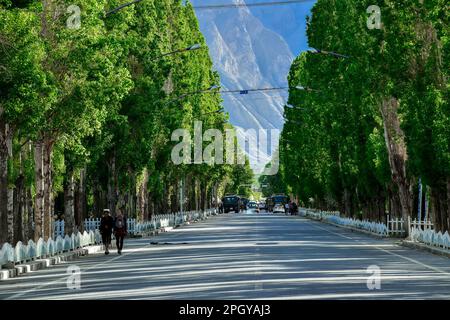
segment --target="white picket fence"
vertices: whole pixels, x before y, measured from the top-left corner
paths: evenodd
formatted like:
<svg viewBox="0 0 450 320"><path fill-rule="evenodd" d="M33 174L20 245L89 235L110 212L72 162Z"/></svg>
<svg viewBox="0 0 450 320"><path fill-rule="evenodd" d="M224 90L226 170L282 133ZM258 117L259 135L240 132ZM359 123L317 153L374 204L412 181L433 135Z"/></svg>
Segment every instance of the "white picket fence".
<svg viewBox="0 0 450 320"><path fill-rule="evenodd" d="M359 220L351 218L345 218L333 215L324 216L324 220L336 224L355 228L371 232L378 235L385 236L389 236L389 231L386 225L383 223L372 222L367 220Z"/></svg>
<svg viewBox="0 0 450 320"><path fill-rule="evenodd" d="M61 221L54 221L53 224L53 234L54 238L57 238L59 236L64 237L65 235L65 224L64 220L59 220Z"/></svg>
<svg viewBox="0 0 450 320"><path fill-rule="evenodd" d="M324 220L338 225L349 226L359 229L366 230L382 236L404 236L405 222L402 218L393 218L387 217L387 223L372 222L365 220L364 221L341 217L335 213L323 212L316 210L301 208L299 213L303 216L317 220ZM446 250L450 250L450 235L448 231L444 233L433 230L433 222L430 220L415 220L408 219L408 224L406 227L410 229L409 236L410 241L422 243L428 246L440 248Z"/></svg>
<svg viewBox="0 0 450 320"><path fill-rule="evenodd" d="M153 216L149 221L139 222L135 219L127 219L128 234L132 235L137 235L156 230L163 228L172 227L183 224L189 222L193 222L197 220L202 220L212 215L216 215L217 213L216 209L209 209L205 211L197 211L181 212L169 214L162 214ZM84 219L84 226L85 230L98 230L100 226L100 219Z"/></svg>
<svg viewBox="0 0 450 320"><path fill-rule="evenodd" d="M84 225L84 230L89 230L87 231L94 230L99 230L100 226L101 220L100 218L96 218L92 219L85 219L83 223ZM136 219L129 219L131 218L127 219L127 225L129 233L134 233L134 231L136 223Z"/></svg>
<svg viewBox="0 0 450 320"><path fill-rule="evenodd" d="M19 241L14 247L8 243L4 243L0 251L0 267L9 263L21 263L32 260L54 256L66 252L71 251L88 246L102 243L101 242L101 234L97 231L92 231L88 232L84 231L82 235L80 232L74 233L71 235L65 235L64 237L58 236L54 240L51 238L45 241L41 238L36 243L32 240L30 240L25 244Z"/></svg>
<svg viewBox="0 0 450 320"><path fill-rule="evenodd" d="M303 208L301 208L299 213L303 216L317 220L322 220L339 225L350 227L367 231L381 236L385 236L402 235L404 232L404 221L398 218L390 219L388 215L387 223L368 221L370 220L362 220L344 217L340 217L339 212L333 211L334 212L321 211Z"/></svg>
<svg viewBox="0 0 450 320"><path fill-rule="evenodd" d="M51 238L46 241L40 238L36 244L33 240L29 240L26 244L19 242L13 248L9 243L5 243L0 250L0 268L5 265L11 263L15 264L38 259L49 257L88 246L102 243L101 235L98 229L100 225L100 219L86 219L84 222L85 229L84 233L76 232L71 235L64 235L64 221L58 221L54 223L54 232L59 234L54 237L55 241ZM137 223L135 219L128 219L129 234L143 234L149 231L157 230L163 228L180 225L188 222L192 222L205 219L212 215L217 215L216 209L210 209L200 212L194 211L181 213L167 214L154 216L149 222Z"/></svg>
<svg viewBox="0 0 450 320"><path fill-rule="evenodd" d="M92 230L99 230L100 224L101 219L99 218L95 218L91 219L85 219L84 222L84 229L89 231Z"/></svg>
<svg viewBox="0 0 450 320"><path fill-rule="evenodd" d="M414 228L422 230L432 230L433 228L433 222L430 220L423 220L419 221L416 219L413 220L409 219L409 225L410 231L413 227Z"/></svg>
<svg viewBox="0 0 450 320"><path fill-rule="evenodd" d="M423 229L415 227L411 227L410 240L414 242L419 242L429 246L442 248L446 250L450 250L450 236L447 230L443 235L441 231L437 232L431 229Z"/></svg>
<svg viewBox="0 0 450 320"><path fill-rule="evenodd" d="M404 222L403 218L391 218L388 214L387 219L387 226L388 234L391 236L403 236L405 233L405 229Z"/></svg>
<svg viewBox="0 0 450 320"><path fill-rule="evenodd" d="M339 216L339 212L335 211L321 211L312 209L300 208L299 211L300 215L305 216L312 219L317 220L322 220L326 217L331 216Z"/></svg>

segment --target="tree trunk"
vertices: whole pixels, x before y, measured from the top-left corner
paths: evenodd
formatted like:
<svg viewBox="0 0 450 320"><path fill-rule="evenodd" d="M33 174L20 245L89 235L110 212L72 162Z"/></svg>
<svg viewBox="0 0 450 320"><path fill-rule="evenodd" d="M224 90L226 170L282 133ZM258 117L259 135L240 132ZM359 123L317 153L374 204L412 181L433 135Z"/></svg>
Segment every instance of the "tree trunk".
<svg viewBox="0 0 450 320"><path fill-rule="evenodd" d="M441 199L441 195L437 187L433 186L431 189L431 208L430 217L433 223L434 227L434 228L437 232L442 230L441 229L441 203L440 205Z"/></svg>
<svg viewBox="0 0 450 320"><path fill-rule="evenodd" d="M67 177L65 182L64 193L64 211L65 229L65 233L69 235L73 233L75 229L75 210L74 206L75 204L74 200L75 194L75 181L73 171L67 172Z"/></svg>
<svg viewBox="0 0 450 320"><path fill-rule="evenodd" d="M35 150L34 154L35 166L35 203L35 211L34 220L35 224L34 231L34 238L36 243L43 235L43 227L44 205L44 186L43 163L43 142L40 140L35 142Z"/></svg>
<svg viewBox="0 0 450 320"><path fill-rule="evenodd" d="M185 199L186 199L184 211L191 211L192 209L192 205L193 201L192 196L192 191L193 187L192 186L192 179L191 174L188 174L186 177L184 186L185 194Z"/></svg>
<svg viewBox="0 0 450 320"><path fill-rule="evenodd" d="M8 234L8 242L12 243L14 240L14 194L15 190L13 184L12 186L9 180L8 182L8 201L7 206ZM6 136L6 142L8 154L8 159L13 160L13 148L12 144L13 144L12 138L13 138L11 130L10 131L10 127Z"/></svg>
<svg viewBox="0 0 450 320"><path fill-rule="evenodd" d="M10 132L8 124L4 121L3 114L4 110L0 106L0 245L7 241L8 233L8 159L9 155L8 144L9 137L11 133Z"/></svg>
<svg viewBox="0 0 450 320"><path fill-rule="evenodd" d="M205 180L205 182L203 182L202 193L202 210L206 210L208 207L208 184Z"/></svg>
<svg viewBox="0 0 450 320"><path fill-rule="evenodd" d="M199 205L200 203L199 198L200 194L199 193L199 182L198 178L195 178L194 183L194 188L195 206L195 210L198 211L199 209Z"/></svg>
<svg viewBox="0 0 450 320"><path fill-rule="evenodd" d="M444 187L440 193L440 226L439 231L440 231L444 232L447 228L446 207L446 188Z"/></svg>
<svg viewBox="0 0 450 320"><path fill-rule="evenodd" d="M171 211L174 212L178 212L179 210L179 199L180 185L178 180L176 181L175 181L172 187L172 196Z"/></svg>
<svg viewBox="0 0 450 320"><path fill-rule="evenodd" d="M137 218L137 212L136 201L137 195L136 197L137 182L137 178L135 174L133 173L131 169L129 171L129 176L130 182L127 202L128 202L127 206L128 206L129 213L129 217L132 218Z"/></svg>
<svg viewBox="0 0 450 320"><path fill-rule="evenodd" d="M380 222L386 222L386 196L384 195L380 195L377 200L377 204L378 218Z"/></svg>
<svg viewBox="0 0 450 320"><path fill-rule="evenodd" d="M347 188L344 188L344 196L343 194L344 206L345 212L343 212L344 216L348 217L352 217L351 202L351 195Z"/></svg>
<svg viewBox="0 0 450 320"><path fill-rule="evenodd" d="M107 194L105 198L105 193L101 185L97 176L93 179L93 191L94 201L92 211L93 215L98 218L102 216L102 210L108 206L107 196Z"/></svg>
<svg viewBox="0 0 450 320"><path fill-rule="evenodd" d="M16 181L15 186L14 198L13 201L15 205L13 214L14 218L13 225L14 230L13 231L13 242L16 243L23 240L23 210L24 207L23 202L25 197L24 196L25 191L24 190L24 178L22 174L20 174Z"/></svg>
<svg viewBox="0 0 450 320"><path fill-rule="evenodd" d="M111 216L115 216L115 211L117 200L116 188L115 184L116 180L116 170L115 151L112 157L111 157L109 162L108 163L108 184L107 189L108 187L107 193L108 191L107 197L108 207L111 212Z"/></svg>
<svg viewBox="0 0 450 320"><path fill-rule="evenodd" d="M153 196L150 192L148 195L148 215L149 213L148 219L151 219L155 214L155 203L153 197Z"/></svg>
<svg viewBox="0 0 450 320"><path fill-rule="evenodd" d="M26 209L27 215L27 238L30 239L35 239L35 233L33 225L34 219L33 200L32 196L31 187L27 186L26 191L26 205L27 211Z"/></svg>
<svg viewBox="0 0 450 320"><path fill-rule="evenodd" d="M15 193L14 188L9 187L8 190L8 196L7 213L8 233L8 235L7 242L12 243L13 243L14 239L14 203Z"/></svg>
<svg viewBox="0 0 450 320"><path fill-rule="evenodd" d="M387 148L389 161L393 183L397 186L400 201L402 217L406 222L411 215L413 202L411 190L410 188L411 184L407 176L406 169L406 163L408 159L407 149L405 139L405 134L401 128L398 113L399 103L397 99L391 97L383 101L380 108L383 120L385 141ZM409 231L405 226L405 230L408 236Z"/></svg>
<svg viewBox="0 0 450 320"><path fill-rule="evenodd" d="M169 213L170 207L169 208L170 200L170 187L169 187L167 182L165 182L164 190L164 194L162 200L163 200L162 205L162 212L166 214Z"/></svg>
<svg viewBox="0 0 450 320"><path fill-rule="evenodd" d="M446 226L445 230L442 231L449 231L450 233L450 177L447 177L447 208L445 216Z"/></svg>
<svg viewBox="0 0 450 320"><path fill-rule="evenodd" d="M148 170L144 168L144 175L143 180L140 185L139 187L138 198L138 204L137 204L139 212L139 220L142 221L146 221L148 218L148 187L149 177Z"/></svg>
<svg viewBox="0 0 450 320"><path fill-rule="evenodd" d="M23 163L22 159L24 151L22 149L18 154L20 171L18 176L14 184L14 189L12 203L13 210L12 217L12 235L13 243L24 240L23 237L23 216L25 206L24 205L24 194L25 190L24 186Z"/></svg>
<svg viewBox="0 0 450 320"><path fill-rule="evenodd" d="M18 205L20 207L22 224L21 227L22 232L20 236L24 240L33 239L33 235L30 232L29 227L31 216L29 211L28 200L27 194L30 187L28 184L29 183L26 178L25 180L24 167L27 159L31 158L32 149L31 146L31 142L27 142L23 148L21 148L20 155L20 174L23 179L23 183L21 192L19 192L19 197L20 197Z"/></svg>
<svg viewBox="0 0 450 320"><path fill-rule="evenodd" d="M83 233L83 221L87 216L87 211L86 188L86 169L84 168L80 170L80 176L78 184L77 197L75 217L75 223L77 227L78 225L78 230Z"/></svg>
<svg viewBox="0 0 450 320"><path fill-rule="evenodd" d="M52 234L53 208L54 208L53 203L52 164L52 156L53 152L54 142L48 135L45 135L43 142L43 165L44 187L44 203L43 216L44 240L47 240Z"/></svg>
<svg viewBox="0 0 450 320"><path fill-rule="evenodd" d="M13 187L8 187L8 199L7 210L8 230L8 237L7 241L11 243L13 242L14 238L14 205L15 191Z"/></svg>

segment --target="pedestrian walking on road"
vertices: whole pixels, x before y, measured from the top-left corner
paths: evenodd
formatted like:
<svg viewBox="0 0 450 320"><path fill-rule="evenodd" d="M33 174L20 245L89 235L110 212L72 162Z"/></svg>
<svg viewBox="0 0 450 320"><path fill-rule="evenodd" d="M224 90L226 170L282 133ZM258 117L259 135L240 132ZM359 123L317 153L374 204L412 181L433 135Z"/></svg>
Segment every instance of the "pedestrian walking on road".
<svg viewBox="0 0 450 320"><path fill-rule="evenodd" d="M104 209L104 213L102 218L101 219L99 230L102 236L102 241L105 247L105 254L108 255L109 253L109 247L111 243L111 235L113 230L113 226L114 220L111 215L109 209Z"/></svg>
<svg viewBox="0 0 450 320"><path fill-rule="evenodd" d="M290 205L291 204L287 203L285 205L285 214L288 215L289 215L290 211Z"/></svg>
<svg viewBox="0 0 450 320"><path fill-rule="evenodd" d="M294 201L292 204L292 213L293 215L297 215L298 213L298 206L296 202Z"/></svg>
<svg viewBox="0 0 450 320"><path fill-rule="evenodd" d="M116 245L118 252L120 256L122 251L124 239L127 234L127 222L121 210L120 209L114 223L114 233L116 240Z"/></svg>

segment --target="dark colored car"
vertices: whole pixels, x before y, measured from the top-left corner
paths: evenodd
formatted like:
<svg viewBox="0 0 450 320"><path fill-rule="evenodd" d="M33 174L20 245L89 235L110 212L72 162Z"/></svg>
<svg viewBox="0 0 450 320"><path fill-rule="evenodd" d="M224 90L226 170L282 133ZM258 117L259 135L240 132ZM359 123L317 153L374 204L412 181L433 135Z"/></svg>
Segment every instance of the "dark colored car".
<svg viewBox="0 0 450 320"><path fill-rule="evenodd" d="M222 198L223 212L226 213L230 212L231 211L239 212L241 204L241 200L240 197L233 195L229 195L231 196L226 196Z"/></svg>
<svg viewBox="0 0 450 320"><path fill-rule="evenodd" d="M259 212L260 211L258 203L254 201L249 201L248 206L248 208L256 212Z"/></svg>

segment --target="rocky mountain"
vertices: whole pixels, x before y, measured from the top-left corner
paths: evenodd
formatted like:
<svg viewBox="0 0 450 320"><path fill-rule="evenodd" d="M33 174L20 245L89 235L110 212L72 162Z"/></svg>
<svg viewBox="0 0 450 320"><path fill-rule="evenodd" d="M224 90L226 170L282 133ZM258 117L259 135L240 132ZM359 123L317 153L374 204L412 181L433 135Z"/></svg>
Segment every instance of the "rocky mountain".
<svg viewBox="0 0 450 320"><path fill-rule="evenodd" d="M241 8L205 9L197 9L196 13L199 20L201 30L205 36L217 71L221 74L222 90L237 90L282 87L287 87L287 75L294 57L288 44L281 35L268 28L246 6ZM283 126L283 107L287 98L287 90L276 90L272 91L256 92L246 94L223 94L225 110L230 113L230 122L238 128L240 145L246 145L245 150L250 157L251 166L258 172L270 160L270 156L277 146L269 147L268 155L260 156L258 160L254 149L256 145L252 137L248 138L251 142L246 144L242 131L249 129L277 129L281 130ZM211 1L197 0L192 2L196 6L214 3ZM244 3L244 0L233 0L226 3Z"/></svg>

